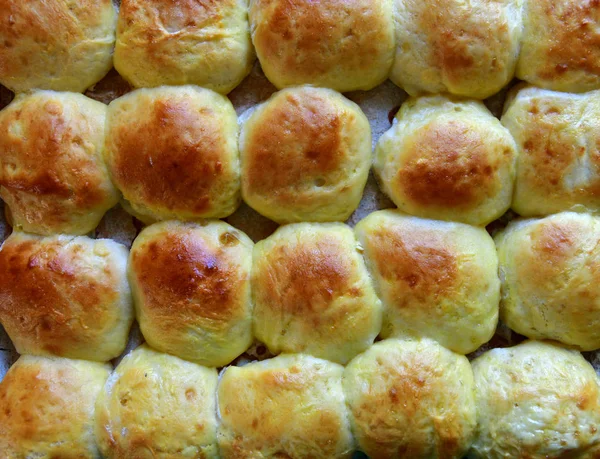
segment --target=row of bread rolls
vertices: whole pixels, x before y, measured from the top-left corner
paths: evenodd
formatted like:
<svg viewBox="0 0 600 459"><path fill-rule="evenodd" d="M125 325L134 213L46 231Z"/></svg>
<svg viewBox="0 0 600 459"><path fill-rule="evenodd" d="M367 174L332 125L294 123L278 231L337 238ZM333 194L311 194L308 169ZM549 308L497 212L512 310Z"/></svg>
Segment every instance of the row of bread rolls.
<svg viewBox="0 0 600 459"><path fill-rule="evenodd" d="M77 2L50 0L28 2L2 1L0 6L0 82L16 92L34 88L76 91L83 91L101 79L112 66L114 46L114 64L119 73L136 87L195 84L226 94L238 85L250 70L256 54L267 77L278 88L307 84L328 87L340 91L369 90L389 78L412 95L445 92L477 98L489 97L502 89L514 76L540 86L561 91L580 92L600 88L600 33L596 26L600 16L600 7L595 0L525 0L477 1L441 0L424 2L417 0L323 0L232 0L220 1L122 0L118 16L110 0Z"/></svg>
<svg viewBox="0 0 600 459"><path fill-rule="evenodd" d="M576 95L529 87L518 88L509 98L500 122L478 101L438 95L409 99L401 108L391 128L379 140L372 160L370 123L357 105L333 90L306 86L286 89L240 116L240 123L228 98L196 85L135 90L105 106L80 94L40 91L18 97L0 113L0 195L5 202L14 228L38 234L86 234L94 229L106 211L120 200L127 210L145 223L169 219L192 220L227 217L237 209L241 198L261 214L279 223L346 220L359 205L372 161L381 187L400 210L418 216L483 226L502 216L510 207L523 216L540 216L568 210L583 210L595 213L600 210L600 90Z"/></svg>
<svg viewBox="0 0 600 459"><path fill-rule="evenodd" d="M544 342L529 341L511 348L490 350L472 362L431 340L389 339L377 343L345 366L303 354L288 354L242 366L225 368L219 376L216 370L159 353L144 345L128 354L111 374L110 365L52 357L21 356L0 384L0 448L5 458L40 457L67 457L121 459L138 458L166 459L171 458L347 458L358 448L373 459L462 458L468 451L469 457L491 459L527 457L533 459L567 457L596 458L600 447L600 385L592 366L577 352Z"/></svg>
<svg viewBox="0 0 600 459"><path fill-rule="evenodd" d="M600 219L587 214L563 213L540 219L516 220L496 236L496 244L484 229L460 223L421 219L390 210L371 213L353 229L341 223L303 223L286 225L255 245L243 232L219 220L199 223L168 221L147 226L135 240L127 261L127 249L112 241L66 236L43 237L14 232L0 249L0 320L19 353L108 361L123 352L135 310L143 337L154 349L215 368L229 364L248 349L255 339L265 344L271 353L302 353L344 364L370 347L377 338L427 337L460 354L472 353L493 336L499 315L510 328L530 338L556 340L584 351L600 349L600 286L595 281L600 271Z"/></svg>

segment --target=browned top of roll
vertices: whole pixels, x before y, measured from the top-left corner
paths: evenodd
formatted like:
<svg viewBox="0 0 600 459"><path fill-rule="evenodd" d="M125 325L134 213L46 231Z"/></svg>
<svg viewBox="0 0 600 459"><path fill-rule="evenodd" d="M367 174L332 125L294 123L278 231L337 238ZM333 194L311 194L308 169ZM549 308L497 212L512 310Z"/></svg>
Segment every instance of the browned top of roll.
<svg viewBox="0 0 600 459"><path fill-rule="evenodd" d="M107 361L118 356L124 349L133 316L130 292L126 279L127 249L111 240L95 240L85 237L56 236L43 238L22 233L13 233L3 245L0 251L0 320L20 353L43 355L50 354L72 358Z"/></svg>
<svg viewBox="0 0 600 459"><path fill-rule="evenodd" d="M14 223L28 232L85 234L95 227L105 211L117 203L118 195L109 179L108 172L102 160L106 106L79 94L45 91L35 93L18 97L0 113L0 193L12 212Z"/></svg>
<svg viewBox="0 0 600 459"><path fill-rule="evenodd" d="M567 92L581 92L600 88L600 32L597 25L600 20L600 2L596 0L537 0L527 2L525 20L525 25L520 58L517 69L517 77L542 87Z"/></svg>
<svg viewBox="0 0 600 459"><path fill-rule="evenodd" d="M137 212L156 219L175 218L187 219L197 217L223 217L232 213L238 203L239 183L238 172L239 168L236 142L237 132L237 122L234 111L227 99L211 91L191 86L173 88L162 87L135 91L109 105L107 141L107 158L114 181Z"/></svg>

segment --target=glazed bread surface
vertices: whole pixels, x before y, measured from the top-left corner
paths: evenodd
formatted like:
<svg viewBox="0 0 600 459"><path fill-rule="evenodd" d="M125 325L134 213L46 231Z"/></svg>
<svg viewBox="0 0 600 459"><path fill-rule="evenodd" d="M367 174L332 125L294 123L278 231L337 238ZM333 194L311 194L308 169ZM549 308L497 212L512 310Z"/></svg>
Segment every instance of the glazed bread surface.
<svg viewBox="0 0 600 459"><path fill-rule="evenodd" d="M426 93L448 93L481 99L494 95L510 82L514 75L520 44L522 25L523 0L501 0L497 1L479 0L465 2L461 0L395 0L396 54L390 77L393 82L414 96Z"/></svg>
<svg viewBox="0 0 600 459"><path fill-rule="evenodd" d="M250 275L253 243L244 233L223 222L213 221L201 224L170 221L154 224L144 229L136 239L130 252L129 275L139 324L146 341L155 349L208 366L222 366L228 364L246 350L252 342L252 306L250 288Z"/></svg>
<svg viewBox="0 0 600 459"><path fill-rule="evenodd" d="M252 284L254 303L254 331L257 339L266 344L272 353L305 353L343 364L370 346L381 330L381 303L376 294L364 262L358 251L358 244L350 228L340 223L319 224L300 223L280 227L272 236L256 244L253 255Z"/></svg>
<svg viewBox="0 0 600 459"><path fill-rule="evenodd" d="M410 99L402 105L391 128L379 139L375 152L374 168L382 189L402 211L425 218L456 221L481 226L488 224L505 213L510 206L515 174L516 146L510 134L481 102L438 95Z"/></svg>
<svg viewBox="0 0 600 459"><path fill-rule="evenodd" d="M485 459L498 459L511 457L546 458L592 458L591 452L600 442L600 395L597 377L592 366L577 352L544 342L529 341L511 348L495 349L487 352L472 362L474 375L478 417L477 435L469 457Z"/></svg>
<svg viewBox="0 0 600 459"><path fill-rule="evenodd" d="M385 210L372 213L356 225L355 231L378 293L383 303L383 316L382 337L415 337L426 336L436 340L449 349L462 354L473 352L492 337L497 326L500 295L500 281L498 277L498 260L493 240L484 229L458 223L428 220L406 215L394 210Z"/></svg>
<svg viewBox="0 0 600 459"><path fill-rule="evenodd" d="M217 371L165 354L159 353L143 345L127 355L117 367L106 383L97 400L96 407L96 434L101 452L107 459L137 459L218 458L216 407Z"/></svg>
<svg viewBox="0 0 600 459"><path fill-rule="evenodd" d="M306 84L334 89L341 92L371 89L387 80L394 56L393 0L343 0L321 0L317 2L310 0L251 0L249 13L253 43L262 68L266 76L276 87L281 88Z"/></svg>
<svg viewBox="0 0 600 459"><path fill-rule="evenodd" d="M95 401L110 373L110 365L62 358L50 358L24 355L20 357L8 372L0 384L0 451L5 459L21 459L25 458L48 459L60 458L69 459L101 459L96 443L94 431Z"/></svg>
<svg viewBox="0 0 600 459"><path fill-rule="evenodd" d="M224 459L245 458L271 458L318 459L349 458L354 448L354 444L342 387L342 377L344 368L340 365L305 355L280 355L265 361L251 363L242 367L228 367L221 376L218 392L220 420L218 438L221 455Z"/></svg>
<svg viewBox="0 0 600 459"><path fill-rule="evenodd" d="M502 296L500 314L501 320L518 333L534 339L553 339L586 351L600 348L600 286L598 281L600 270L600 218L585 214L566 212L544 218L513 221L506 229L495 237L499 257L500 275L502 282Z"/></svg>
<svg viewBox="0 0 600 459"><path fill-rule="evenodd" d="M518 150L515 187L511 209L525 217L541 216L569 210L583 210L595 213L600 212L600 90L581 94L562 93L533 87L521 86L511 94L506 103L502 122L510 131L516 142Z"/></svg>
<svg viewBox="0 0 600 459"><path fill-rule="evenodd" d="M181 0L177 2L170 0L122 0L119 15L114 59L116 70L135 87L154 87L164 85L176 85L195 84L226 94L236 87L249 72L255 58L250 36L247 0Z"/></svg>
<svg viewBox="0 0 600 459"><path fill-rule="evenodd" d="M0 0L0 53L0 83L15 92L19 93L34 89L47 89L65 91L82 92L102 79L112 67L117 14L111 0L38 0L32 1L22 0Z"/></svg>
<svg viewBox="0 0 600 459"><path fill-rule="evenodd" d="M305 86L283 90L274 94L270 99L243 116L240 144L242 179L242 195L246 203L263 215L279 223L288 223L306 221L345 221L358 206L366 183L372 159L371 146L371 131L368 120L357 105L333 90Z"/></svg>
<svg viewBox="0 0 600 459"><path fill-rule="evenodd" d="M31 94L17 96L13 102L0 112L0 196L7 205L12 226L18 230L45 235L62 233L82 235L94 230L107 210L118 203L119 193L111 182L103 157L106 113L106 105L79 94L49 91L39 91Z"/></svg>
<svg viewBox="0 0 600 459"><path fill-rule="evenodd" d="M106 159L113 181L123 194L125 208L145 223L168 219L191 220L226 217L235 211L240 201L239 154L237 144L238 128L235 110L227 98L212 91L195 86L164 87L136 90L112 102L108 107L106 142Z"/></svg>
<svg viewBox="0 0 600 459"><path fill-rule="evenodd" d="M15 232L0 247L0 322L6 330L19 354L50 355L96 361L107 361L120 355L126 346L129 332L134 316L130 290L126 275L128 251L125 247L109 239L95 239L62 235L43 237Z"/></svg>
<svg viewBox="0 0 600 459"><path fill-rule="evenodd" d="M600 30L598 26L600 19L600 3L596 0L530 0L525 2L524 25L520 54L515 76L520 79L544 88L568 92L583 92L600 88Z"/></svg>
<svg viewBox="0 0 600 459"><path fill-rule="evenodd" d="M372 459L388 459L393 457L412 458L462 458L471 445L477 423L472 369L466 357L453 353L430 339L412 340L389 339L376 343L368 350L351 361L344 371L343 385L354 431L360 448Z"/></svg>

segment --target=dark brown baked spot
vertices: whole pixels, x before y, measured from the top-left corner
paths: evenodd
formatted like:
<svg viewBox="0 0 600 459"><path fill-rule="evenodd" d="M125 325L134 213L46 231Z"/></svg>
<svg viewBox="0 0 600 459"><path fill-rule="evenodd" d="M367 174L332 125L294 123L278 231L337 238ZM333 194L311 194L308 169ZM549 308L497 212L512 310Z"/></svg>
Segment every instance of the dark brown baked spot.
<svg viewBox="0 0 600 459"><path fill-rule="evenodd" d="M99 306L103 302L115 301L118 287L116 275L112 270L107 272L105 277L92 278L88 275L80 275L76 267L88 254L71 250L58 243L41 246L30 241L17 242L9 240L0 252L0 318L10 335L21 337L29 348L38 347L59 355L74 346L80 346L85 339L93 339L95 333L99 335L113 318ZM92 341L87 344L93 346L100 343Z"/></svg>
<svg viewBox="0 0 600 459"><path fill-rule="evenodd" d="M368 242L370 256L375 264L378 272L385 280L394 282L398 287L397 291L400 296L413 295L421 300L425 300L429 297L448 294L455 286L459 273L456 257L440 236L433 231L419 231L412 233L388 226L377 231L370 235ZM396 303L398 298L393 298Z"/></svg>
<svg viewBox="0 0 600 459"><path fill-rule="evenodd" d="M132 255L133 269L143 295L145 308L156 325L166 329L170 327L180 327L183 322L191 317L204 318L214 321L225 321L236 313L240 300L238 291L245 275L236 269L234 260L230 261L230 256L220 248L213 247L192 232L163 234L134 249Z"/></svg>
<svg viewBox="0 0 600 459"><path fill-rule="evenodd" d="M326 181L327 175L340 172L346 158L342 139L344 119L337 108L322 95L311 92L305 92L298 94L285 94L272 102L278 104L273 108L268 107L263 113L259 125L247 139L245 148L247 165L245 166L247 186L252 192L273 194L283 200L292 200L297 198L297 190L304 184L320 179Z"/></svg>
<svg viewBox="0 0 600 459"><path fill-rule="evenodd" d="M544 26L546 31L540 31L549 42L544 44L546 57L545 64L539 71L539 75L544 79L552 81L571 71L582 71L596 77L600 77L600 33L597 26L600 15L600 0L567 1L555 2L551 0L540 2L534 2L535 12L529 14L542 14L548 22Z"/></svg>
<svg viewBox="0 0 600 459"><path fill-rule="evenodd" d="M228 172L230 159L225 148L226 140L217 114L207 108L199 112L195 105L183 98L167 100L157 100L149 105L116 115L110 124L109 143L113 157L112 169L114 178L126 197L131 194L146 205L168 208L172 211L185 211L199 213L210 211L217 196L215 189L234 177Z"/></svg>
<svg viewBox="0 0 600 459"><path fill-rule="evenodd" d="M499 166L498 162L492 162L489 157L490 153L483 138L468 126L456 121L451 121L444 124L432 123L413 134L413 142L405 164L397 173L397 182L403 191L413 202L426 207L452 207L457 208L474 205L487 198L498 185L494 176Z"/></svg>

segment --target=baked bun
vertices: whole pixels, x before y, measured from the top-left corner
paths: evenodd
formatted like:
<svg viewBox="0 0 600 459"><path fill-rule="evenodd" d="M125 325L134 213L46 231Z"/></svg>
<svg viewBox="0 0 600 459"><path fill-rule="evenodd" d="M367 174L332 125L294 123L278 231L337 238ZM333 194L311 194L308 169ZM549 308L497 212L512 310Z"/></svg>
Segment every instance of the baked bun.
<svg viewBox="0 0 600 459"><path fill-rule="evenodd" d="M250 0L250 21L254 46L265 75L278 88L307 84L331 88L341 92L372 89L386 80L393 62L394 44L393 0L346 0L342 3L338 0L293 0Z"/></svg>
<svg viewBox="0 0 600 459"><path fill-rule="evenodd" d="M596 0L537 0L525 2L524 25L520 54L516 72L517 77L541 87L566 92L582 92L600 88L600 30L598 26L600 19L600 3Z"/></svg>
<svg viewBox="0 0 600 459"><path fill-rule="evenodd" d="M580 209L595 212L600 211L600 90L582 94L568 94L530 87L517 91L507 102L502 122L510 131L516 141L518 150L517 171L512 207L521 216L535 216L551 214L572 209Z"/></svg>
<svg viewBox="0 0 600 459"><path fill-rule="evenodd" d="M97 400L96 407L96 434L101 452L107 459L150 458L161 459L190 458L218 458L217 443L216 395L218 372L175 357L156 352L144 345L129 353L118 366L108 380Z"/></svg>
<svg viewBox="0 0 600 459"><path fill-rule="evenodd" d="M390 77L392 81L413 96L425 93L449 93L481 99L494 95L510 82L515 72L522 29L522 0L473 0L466 2L459 0L410 1L395 0L396 42L396 55Z"/></svg>
<svg viewBox="0 0 600 459"><path fill-rule="evenodd" d="M0 44L0 83L15 92L24 92L35 88L67 91L82 92L102 79L111 70L117 14L111 0L81 0L77 1L51 0L0 0Z"/></svg>
<svg viewBox="0 0 600 459"><path fill-rule="evenodd" d="M110 373L109 365L79 360L72 360L61 358L50 358L24 355L20 357L7 373L0 385L0 449L2 457L10 459L33 458L47 459L56 458L100 458L94 435L94 410L95 401Z"/></svg>
<svg viewBox="0 0 600 459"><path fill-rule="evenodd" d="M247 0L200 1L196 0L122 0L119 15L114 61L117 71L135 87L154 87L164 85L196 84L226 94L236 87L250 71L255 58L251 42L247 8Z"/></svg>
<svg viewBox="0 0 600 459"><path fill-rule="evenodd" d="M530 338L556 340L586 350L600 349L600 285L598 281L600 270L600 218L584 214L566 212L537 220L514 221L501 233L496 236L502 283L501 319L513 330Z"/></svg>
<svg viewBox="0 0 600 459"><path fill-rule="evenodd" d="M218 389L218 406L220 415L219 444L223 458L275 457L301 459L349 458L354 448L342 386L343 366L305 355L282 355L260 362L254 362L242 367L228 367L222 375Z"/></svg>
<svg viewBox="0 0 600 459"><path fill-rule="evenodd" d="M106 106L80 94L40 91L29 95L18 96L10 105L0 112L0 196L9 207L12 223L15 229L44 235L57 233L86 234L96 227L106 211L118 203L119 195L110 180L106 166L103 161L104 133Z"/></svg>
<svg viewBox="0 0 600 459"><path fill-rule="evenodd" d="M271 236L256 244L253 255L252 287L255 307L254 312L254 329L257 339L265 343L272 353L306 353L344 364L371 345L381 329L381 303L376 295L363 260L358 251L357 242L350 228L340 223L320 224L300 223L281 227Z"/></svg>
<svg viewBox="0 0 600 459"><path fill-rule="evenodd" d="M144 222L173 219L186 220L226 217L235 211L240 201L239 155L237 144L238 128L235 110L227 98L209 90L193 86L182 86L136 90L114 101L109 105L107 121L106 158L113 180L127 201L125 207Z"/></svg>
<svg viewBox="0 0 600 459"><path fill-rule="evenodd" d="M498 278L498 261L493 240L484 229L458 223L428 220L407 216L392 209L372 213L356 225L355 231L384 307L382 337L412 337L426 336L434 339L455 352L466 354L474 351L492 337L497 326L500 295L500 282Z"/></svg>
<svg viewBox="0 0 600 459"><path fill-rule="evenodd" d="M4 243L0 250L0 320L19 354L50 355L97 361L109 361L122 353L127 343L129 330L134 316L130 290L126 277L128 251L124 246L108 239L95 240L85 237L74 237L62 236L43 237L14 232Z"/></svg>
<svg viewBox="0 0 600 459"><path fill-rule="evenodd" d="M308 87L299 87L278 92L245 117L240 137L240 149L242 169L242 194L245 201L258 212L271 219L280 223L308 221L345 221L358 206L366 183L372 159L370 126L366 117L358 106L333 90Z"/></svg>
<svg viewBox="0 0 600 459"><path fill-rule="evenodd" d="M170 221L154 224L144 229L135 240L130 253L129 276L135 302L138 322L146 341L155 349L208 366L222 366L229 363L245 351L252 344L252 309L250 287L250 277L253 243L244 233L223 222L217 221L201 224Z"/></svg>
<svg viewBox="0 0 600 459"><path fill-rule="evenodd" d="M594 369L578 352L567 350L549 343L529 341L511 348L495 349L487 352L472 362L474 373L478 414L477 436L472 448L470 457L486 459L521 458L592 458L585 454L595 445L600 444L600 398L598 382Z"/></svg>
<svg viewBox="0 0 600 459"><path fill-rule="evenodd" d="M501 216L510 207L515 170L516 146L510 134L481 102L449 98L444 96L433 96L408 100L401 108L392 127L380 139L376 147L374 167L383 190L402 211L425 218L457 221L479 226L487 224Z"/></svg>
<svg viewBox="0 0 600 459"><path fill-rule="evenodd" d="M344 371L343 385L355 434L360 448L372 459L407 458L462 458L470 446L477 422L472 369L466 357L453 353L435 342L427 339L417 341L392 339L377 343L368 350L351 361Z"/></svg>

